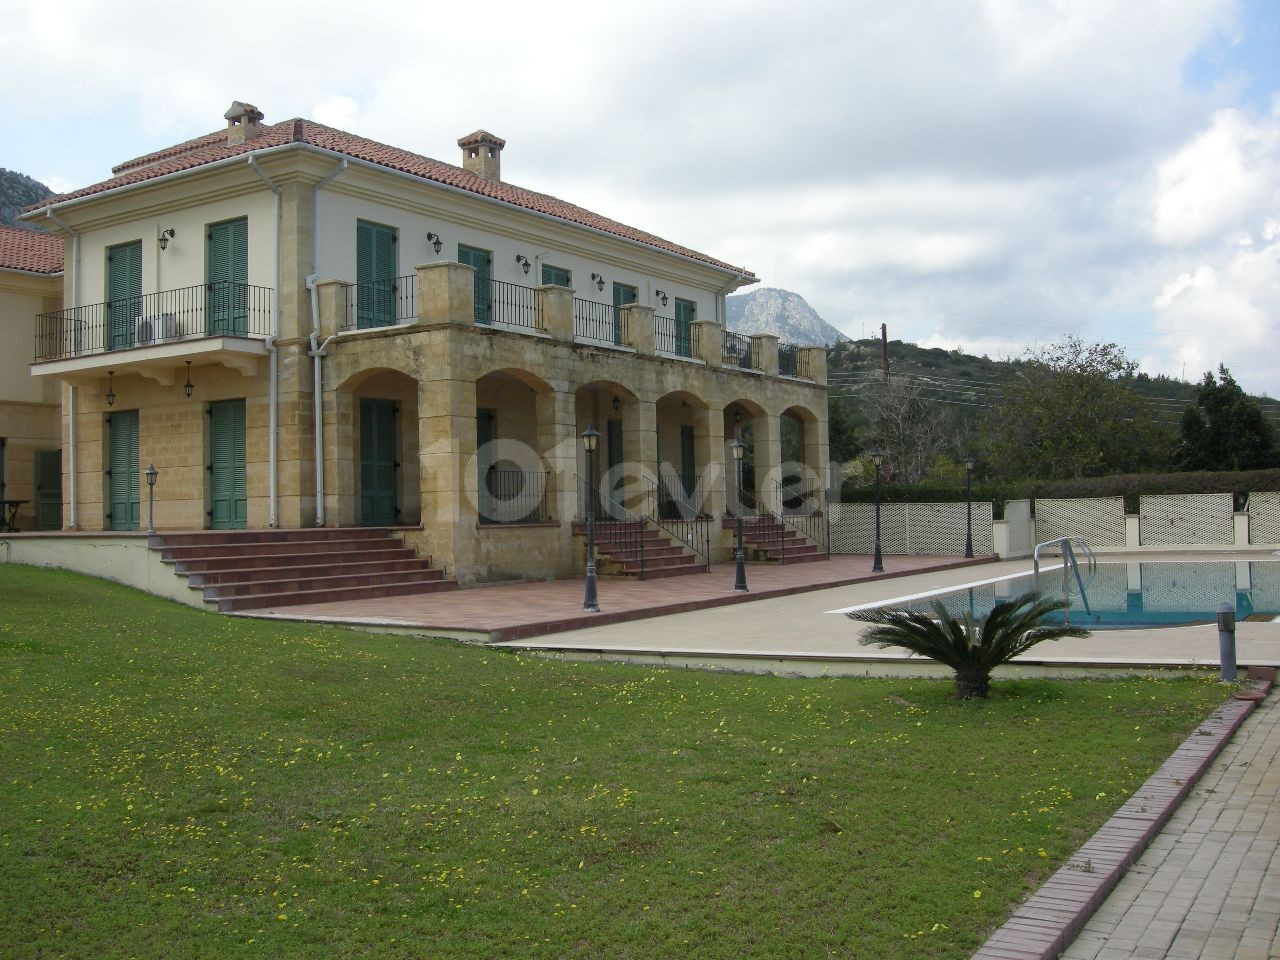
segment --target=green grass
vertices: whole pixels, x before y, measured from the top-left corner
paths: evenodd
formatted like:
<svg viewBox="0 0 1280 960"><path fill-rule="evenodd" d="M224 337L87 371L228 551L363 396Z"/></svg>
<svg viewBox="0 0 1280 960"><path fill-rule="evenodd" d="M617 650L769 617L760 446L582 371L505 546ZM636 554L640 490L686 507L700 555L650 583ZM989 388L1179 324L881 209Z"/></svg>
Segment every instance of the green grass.
<svg viewBox="0 0 1280 960"><path fill-rule="evenodd" d="M1071 853L1224 696L1205 680L1110 682L997 681L990 702L955 702L950 681L804 680L558 662L460 645L214 616L76 575L5 565L0 570L0 951L3 957L582 957L967 957L1023 896Z"/></svg>

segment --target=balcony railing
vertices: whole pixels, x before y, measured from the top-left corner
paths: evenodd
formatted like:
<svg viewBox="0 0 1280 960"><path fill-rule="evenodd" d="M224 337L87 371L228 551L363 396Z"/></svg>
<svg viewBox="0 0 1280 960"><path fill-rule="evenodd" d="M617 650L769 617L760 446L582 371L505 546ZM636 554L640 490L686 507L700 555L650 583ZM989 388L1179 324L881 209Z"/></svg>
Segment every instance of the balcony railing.
<svg viewBox="0 0 1280 960"><path fill-rule="evenodd" d="M572 306L575 338L617 345L622 345L624 335L621 312L613 305L574 298Z"/></svg>
<svg viewBox="0 0 1280 960"><path fill-rule="evenodd" d="M481 524L526 523L550 521L550 513L547 501L547 472L489 468L481 478L479 494L479 519Z"/></svg>
<svg viewBox="0 0 1280 960"><path fill-rule="evenodd" d="M37 315L35 334L35 360L39 362L155 345L179 340L210 337L265 337L271 333L275 290L271 288L238 283L216 282L91 304Z"/></svg>
<svg viewBox="0 0 1280 960"><path fill-rule="evenodd" d="M779 375L794 377L798 375L798 365L799 349L796 344L779 342L778 347L778 357Z"/></svg>
<svg viewBox="0 0 1280 960"><path fill-rule="evenodd" d="M749 337L727 330L723 330L723 348L722 363L727 366L736 366L743 369L751 369L753 365L753 358L752 343Z"/></svg>
<svg viewBox="0 0 1280 960"><path fill-rule="evenodd" d="M657 352L684 357L692 357L692 325L688 320L659 316L655 316L655 348Z"/></svg>
<svg viewBox="0 0 1280 960"><path fill-rule="evenodd" d="M490 289L491 315L494 322L531 329L544 329L544 325L538 311L533 288L502 281L490 280Z"/></svg>
<svg viewBox="0 0 1280 960"><path fill-rule="evenodd" d="M346 289L347 300L343 330L367 329L397 325L417 317L417 275L409 275L389 280L349 284Z"/></svg>

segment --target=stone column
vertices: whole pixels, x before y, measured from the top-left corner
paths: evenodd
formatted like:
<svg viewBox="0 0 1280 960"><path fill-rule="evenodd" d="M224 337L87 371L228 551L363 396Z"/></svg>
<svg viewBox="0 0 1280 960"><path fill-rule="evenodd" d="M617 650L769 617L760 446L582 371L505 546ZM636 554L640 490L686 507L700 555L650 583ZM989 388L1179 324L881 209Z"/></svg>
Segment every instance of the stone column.
<svg viewBox="0 0 1280 960"><path fill-rule="evenodd" d="M692 324L692 334L695 356L705 362L708 367L718 368L722 365L723 349L722 328L714 321L695 320Z"/></svg>
<svg viewBox="0 0 1280 960"><path fill-rule="evenodd" d="M628 508L642 509L649 487L648 480L656 479L658 458L657 443L657 408L656 401L642 399L624 404L623 446L626 469L624 489Z"/></svg>
<svg viewBox="0 0 1280 960"><path fill-rule="evenodd" d="M810 492L814 507L826 511L827 498L826 494L830 485L829 464L828 430L826 419L820 419L803 425L804 460L807 467L815 472L816 476L813 481L813 488Z"/></svg>
<svg viewBox="0 0 1280 960"><path fill-rule="evenodd" d="M338 280L329 279L316 282L316 295L318 303L319 323L319 335L324 338L334 334L348 325L348 305L351 294L351 286Z"/></svg>
<svg viewBox="0 0 1280 960"><path fill-rule="evenodd" d="M780 417L773 415L764 414L753 418L755 488L759 505L772 510L776 509L775 496L775 482L781 479Z"/></svg>
<svg viewBox="0 0 1280 960"><path fill-rule="evenodd" d="M652 356L656 351L656 329L655 310L649 306L633 303L619 307L620 319L623 329L623 343L635 349L638 354Z"/></svg>
<svg viewBox="0 0 1280 960"><path fill-rule="evenodd" d="M752 364L753 368L775 376L779 374L778 351L779 337L767 334L757 334L749 336L752 346Z"/></svg>
<svg viewBox="0 0 1280 960"><path fill-rule="evenodd" d="M733 469L733 463L725 460L724 410L720 408L709 407L695 416L695 455L700 467L698 475L695 505L708 514L718 523L726 508L726 473Z"/></svg>
<svg viewBox="0 0 1280 960"><path fill-rule="evenodd" d="M478 486L475 460L477 440L476 429L476 391L474 381L441 379L420 382L418 396L419 448L422 522L428 548L453 576L469 579L477 572L477 522Z"/></svg>
<svg viewBox="0 0 1280 960"><path fill-rule="evenodd" d="M474 323L475 292L474 287L474 267L450 261L442 261L416 266L418 281L417 325L453 324L470 325Z"/></svg>
<svg viewBox="0 0 1280 960"><path fill-rule="evenodd" d="M827 381L827 355L825 346L800 347L798 359L798 369L800 376L809 378L819 385L825 385Z"/></svg>
<svg viewBox="0 0 1280 960"><path fill-rule="evenodd" d="M574 328L572 310L573 291L557 285L542 285L534 288L536 312L541 329L556 339L572 342L574 338Z"/></svg>
<svg viewBox="0 0 1280 960"><path fill-rule="evenodd" d="M552 390L538 393L536 399L538 452L550 474L548 484L548 504L552 518L564 525L567 537L570 524L577 514L577 496L578 444L575 393L565 384L557 384Z"/></svg>

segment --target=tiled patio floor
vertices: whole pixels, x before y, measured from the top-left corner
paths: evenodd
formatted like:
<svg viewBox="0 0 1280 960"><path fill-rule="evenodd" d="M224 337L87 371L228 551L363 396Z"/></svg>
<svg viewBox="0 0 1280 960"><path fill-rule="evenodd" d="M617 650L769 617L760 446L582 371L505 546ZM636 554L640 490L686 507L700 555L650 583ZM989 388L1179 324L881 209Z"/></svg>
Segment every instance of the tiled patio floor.
<svg viewBox="0 0 1280 960"><path fill-rule="evenodd" d="M600 579L598 589L601 614L585 613L582 609L584 582L580 579L477 587L443 593L282 607L253 611L251 615L396 628L417 628L459 638L494 642L538 636L559 631L671 614L925 572L991 562L993 558L969 560L953 556L885 556L883 573L872 574L870 556L834 556L828 561L786 565L749 565L747 572L749 593L735 593L733 565L714 565L709 573L648 581Z"/></svg>

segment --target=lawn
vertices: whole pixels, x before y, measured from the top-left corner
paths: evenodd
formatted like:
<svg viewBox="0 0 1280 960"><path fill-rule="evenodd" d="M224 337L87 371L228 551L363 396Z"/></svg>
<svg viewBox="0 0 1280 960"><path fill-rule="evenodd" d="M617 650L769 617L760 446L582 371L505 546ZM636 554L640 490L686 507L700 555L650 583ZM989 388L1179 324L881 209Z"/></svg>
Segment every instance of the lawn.
<svg viewBox="0 0 1280 960"><path fill-rule="evenodd" d="M77 575L4 565L0 575L0 953L8 957L225 957L963 958L1124 799L1223 698L1222 688L1205 679L1098 682L997 681L990 702L954 702L951 681L789 679L553 661L456 644L212 615Z"/></svg>

